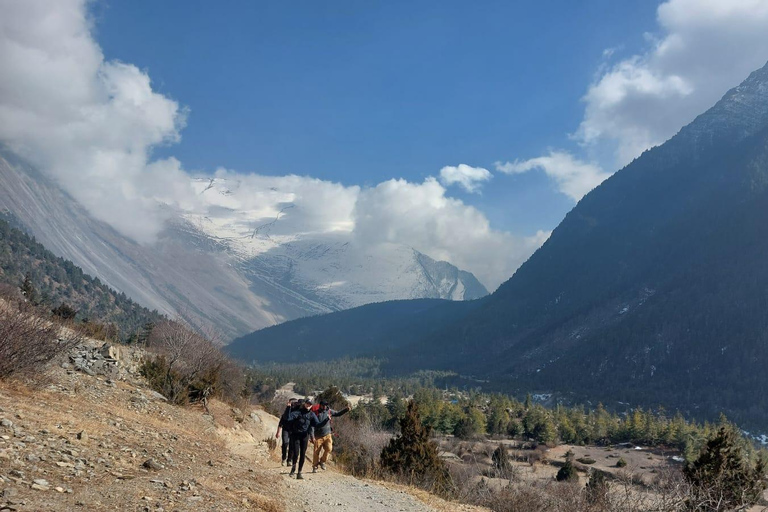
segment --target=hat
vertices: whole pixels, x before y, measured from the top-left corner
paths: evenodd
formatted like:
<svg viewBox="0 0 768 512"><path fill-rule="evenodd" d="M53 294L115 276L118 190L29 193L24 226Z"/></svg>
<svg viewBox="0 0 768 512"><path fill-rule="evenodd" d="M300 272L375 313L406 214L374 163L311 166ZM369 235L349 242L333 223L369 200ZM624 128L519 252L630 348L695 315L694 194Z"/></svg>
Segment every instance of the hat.
<svg viewBox="0 0 768 512"><path fill-rule="evenodd" d="M329 403L327 401L323 400L319 402L319 404L324 407L330 406L329 405Z"/></svg>

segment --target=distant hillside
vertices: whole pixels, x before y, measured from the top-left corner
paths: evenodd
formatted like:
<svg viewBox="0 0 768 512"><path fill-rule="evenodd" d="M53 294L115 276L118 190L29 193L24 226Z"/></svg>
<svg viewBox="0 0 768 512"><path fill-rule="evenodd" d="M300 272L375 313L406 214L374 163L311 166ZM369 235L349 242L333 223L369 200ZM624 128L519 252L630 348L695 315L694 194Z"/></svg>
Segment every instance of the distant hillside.
<svg viewBox="0 0 768 512"><path fill-rule="evenodd" d="M147 323L155 322L162 318L158 312L149 310L128 299L125 294L116 292L95 278L90 277L74 264L54 255L34 239L22 231L11 226L12 218L6 215L0 221L0 283L19 288L28 274L37 293L37 302L52 309L65 303L78 311L76 319L117 324L122 339L127 340Z"/></svg>
<svg viewBox="0 0 768 512"><path fill-rule="evenodd" d="M330 315L324 315L299 319L276 326L263 329L233 341L226 349L230 355L248 363L256 361L298 362L337 359L343 357L372 356L385 356L393 350L413 343L422 338L438 331L445 325L463 317L478 307L483 299L471 301L451 301L436 299L401 300L366 305Z"/></svg>

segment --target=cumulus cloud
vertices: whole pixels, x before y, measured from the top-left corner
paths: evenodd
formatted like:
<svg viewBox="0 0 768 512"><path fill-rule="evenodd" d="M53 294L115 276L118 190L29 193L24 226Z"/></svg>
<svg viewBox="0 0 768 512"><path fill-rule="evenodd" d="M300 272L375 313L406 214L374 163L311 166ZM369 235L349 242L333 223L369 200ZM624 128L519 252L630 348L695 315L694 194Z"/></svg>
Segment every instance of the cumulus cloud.
<svg viewBox="0 0 768 512"><path fill-rule="evenodd" d="M203 204L185 213L225 218L230 222L241 225L247 233L276 219L280 221L271 225L264 235L291 236L302 236L332 233L351 233L354 228L353 212L359 196L360 187L348 186L304 176L267 176L256 174L246 174L221 168L210 178L199 178L194 185Z"/></svg>
<svg viewBox="0 0 768 512"><path fill-rule="evenodd" d="M216 231L232 237L249 237L255 232L276 242L289 241L297 237L314 237L332 234L335 240L347 240L375 252L380 244L396 243L412 247L438 260L444 260L473 273L490 289L494 289L511 275L549 236L549 232L539 232L530 237L518 237L506 232L492 229L486 216L475 208L447 195L447 189L433 176L420 183L414 183L401 179L389 180L372 187L347 186L303 176L266 176L219 169L212 178L197 178L194 186L204 204L187 212L187 217L201 223L201 228L206 229L208 223L220 223Z"/></svg>
<svg viewBox="0 0 768 512"><path fill-rule="evenodd" d="M94 215L140 243L152 243L173 211L197 222L220 223L239 237L268 224L270 234L286 238L330 234L371 245L391 242L408 245L428 255L474 272L491 289L507 278L548 237L546 232L527 239L492 229L486 217L476 209L446 195L446 186L458 185L473 193L492 176L488 170L462 165L442 169L439 177L417 184L395 179L367 189L300 176L265 176L218 169L212 177L193 177L176 158L152 159L153 147L179 142L187 113L176 101L153 90L148 72L128 63L106 60L92 33L87 0L0 0L0 141L55 180Z"/></svg>
<svg viewBox="0 0 768 512"><path fill-rule="evenodd" d="M646 51L622 60L602 71L585 94L585 115L574 137L589 149L611 152L614 160L607 165L618 168L626 164L646 149L663 142L712 105L729 89L737 85L752 71L763 66L768 58L768 0L666 0L657 9L658 34L645 35L650 45Z"/></svg>
<svg viewBox="0 0 768 512"><path fill-rule="evenodd" d="M511 234L492 229L487 219L481 212L457 199L446 196L446 190L435 178L430 177L420 184L394 179L361 191L355 210L355 235L366 244L390 242L404 243L422 251L434 258L448 261L462 268L471 270L489 289L494 289L514 272L549 236L549 232L539 232L533 237L516 237Z"/></svg>
<svg viewBox="0 0 768 512"><path fill-rule="evenodd" d="M519 174L534 170L542 170L556 182L560 191L577 201L607 178L610 174L603 171L598 164L583 162L567 152L559 151L551 151L548 155L527 160L502 163L496 161L495 166L498 171L508 174Z"/></svg>
<svg viewBox="0 0 768 512"><path fill-rule="evenodd" d="M447 187L456 184L460 186L466 191L470 193L478 193L483 183L491 179L493 175L486 169L478 167L474 167L464 164L460 164L457 166L447 166L442 168L439 175L441 183Z"/></svg>
<svg viewBox="0 0 768 512"><path fill-rule="evenodd" d="M123 233L141 242L151 241L162 226L163 215L156 201L187 202L195 199L177 160L150 161L150 151L154 146L178 141L186 112L174 101L153 91L148 74L129 64L105 60L100 48L92 38L85 0L46 0L28 1L0 0L0 70L0 140L55 179L96 217L109 223Z"/></svg>
<svg viewBox="0 0 768 512"><path fill-rule="evenodd" d="M667 140L682 127L711 106L730 89L746 78L750 72L763 66L768 58L768 0L665 0L657 9L658 30L656 34L645 34L648 45L646 50L611 64L605 61L599 68L596 77L584 96L585 109L583 118L577 130L570 136L590 158L579 158L566 151L552 151L547 155L527 160L495 164L498 171L515 174L540 169L554 179L560 191L577 201L609 176L646 150ZM619 47L606 49L603 54L604 59L611 59L620 51Z"/></svg>

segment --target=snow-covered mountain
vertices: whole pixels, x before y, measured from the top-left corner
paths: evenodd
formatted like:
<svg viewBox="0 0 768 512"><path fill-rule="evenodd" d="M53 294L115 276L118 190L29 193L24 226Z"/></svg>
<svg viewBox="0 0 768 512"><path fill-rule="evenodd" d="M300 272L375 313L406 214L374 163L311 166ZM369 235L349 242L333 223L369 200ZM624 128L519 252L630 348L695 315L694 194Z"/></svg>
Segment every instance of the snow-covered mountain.
<svg viewBox="0 0 768 512"><path fill-rule="evenodd" d="M488 290L472 275L444 262L436 261L410 247L395 244L361 245L345 229L335 233L309 233L281 230L281 214L265 220L263 212L238 209L230 196L237 184L221 179L198 179L193 184L205 207L201 213L173 211L157 242L149 246L137 244L92 216L57 185L6 150L1 150L0 158L0 211L6 211L50 250L82 267L85 271L144 305L170 315L180 315L193 323L214 325L228 338L298 317L340 310L373 302L409 298L473 299L486 295Z"/></svg>

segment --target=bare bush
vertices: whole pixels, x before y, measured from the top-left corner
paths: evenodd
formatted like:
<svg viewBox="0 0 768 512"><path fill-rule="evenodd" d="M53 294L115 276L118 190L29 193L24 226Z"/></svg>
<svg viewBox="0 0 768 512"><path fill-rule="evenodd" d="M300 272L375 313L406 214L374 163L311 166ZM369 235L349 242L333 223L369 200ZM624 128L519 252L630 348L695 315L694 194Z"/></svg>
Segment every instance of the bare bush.
<svg viewBox="0 0 768 512"><path fill-rule="evenodd" d="M381 476L379 461L382 450L392 437L391 433L367 422L355 422L345 421L339 428L334 431L334 456L337 463L343 470L357 477L373 478Z"/></svg>
<svg viewBox="0 0 768 512"><path fill-rule="evenodd" d="M23 296L19 288L10 284L4 283L0 283L0 299L15 303L18 302L23 301Z"/></svg>
<svg viewBox="0 0 768 512"><path fill-rule="evenodd" d="M0 300L0 378L19 377L28 377L40 374L46 365L58 356L65 352L79 341L79 337L68 331L62 330L59 326L42 316L40 311L27 304L21 303L15 304Z"/></svg>
<svg viewBox="0 0 768 512"><path fill-rule="evenodd" d="M175 321L165 321L154 327L147 343L147 348L156 355L144 362L142 371L152 387L161 393L174 403L181 404L191 401L201 401L205 406L208 397L216 395L232 403L240 403L247 400L247 383L244 370L225 356L221 351L215 335L196 332Z"/></svg>

